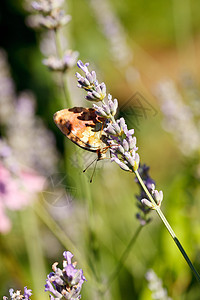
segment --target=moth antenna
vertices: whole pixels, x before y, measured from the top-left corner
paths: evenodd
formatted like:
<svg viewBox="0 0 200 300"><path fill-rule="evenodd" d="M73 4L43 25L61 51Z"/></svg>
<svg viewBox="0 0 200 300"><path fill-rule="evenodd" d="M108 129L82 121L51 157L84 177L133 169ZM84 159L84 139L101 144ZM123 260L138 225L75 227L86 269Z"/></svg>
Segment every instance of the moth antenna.
<svg viewBox="0 0 200 300"><path fill-rule="evenodd" d="M94 159L83 171L84 172L96 161L98 160L98 157Z"/></svg>
<svg viewBox="0 0 200 300"><path fill-rule="evenodd" d="M96 168L98 160L97 158L95 164L93 171L90 181L91 184L93 179L93 178ZM94 162L94 161L93 160L93 162Z"/></svg>

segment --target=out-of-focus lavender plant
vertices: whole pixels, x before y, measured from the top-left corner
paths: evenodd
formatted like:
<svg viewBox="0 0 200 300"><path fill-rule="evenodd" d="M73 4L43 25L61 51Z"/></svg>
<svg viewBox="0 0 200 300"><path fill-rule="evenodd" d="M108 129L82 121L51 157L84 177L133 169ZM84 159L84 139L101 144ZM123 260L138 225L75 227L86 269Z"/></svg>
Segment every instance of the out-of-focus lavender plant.
<svg viewBox="0 0 200 300"><path fill-rule="evenodd" d="M56 48L52 46L52 53L49 53L49 46L48 49L48 58L43 60L43 64L47 66L51 71L55 71L64 73L69 69L73 67L76 63L78 55L79 55L77 51L67 50L63 50L62 47L63 43L60 42L60 40L63 40L63 36L59 30L60 35L58 38L58 30L69 23L71 19L71 16L66 14L62 7L64 0L41 0L37 1L29 1L29 5L28 9L34 13L27 18L27 23L30 27L40 29L44 28L48 30L54 31L55 42ZM52 44L52 39L48 43ZM43 46L43 52L45 52L45 48Z"/></svg>
<svg viewBox="0 0 200 300"><path fill-rule="evenodd" d="M148 271L146 274L146 278L148 282L148 286L152 293L152 299L159 300L172 300L172 298L168 296L168 294L167 289L163 287L163 283L161 279L157 277L156 273L152 270L148 270Z"/></svg>
<svg viewBox="0 0 200 300"><path fill-rule="evenodd" d="M28 10L37 13L36 15L32 15L27 18L28 25L29 25L34 28L35 28L57 29L65 25L71 20L71 16L70 15L66 15L64 10L61 7L64 1L65 0L40 0L38 1L26 1L25 6Z"/></svg>
<svg viewBox="0 0 200 300"><path fill-rule="evenodd" d="M31 92L23 92L17 97L15 93L15 87L12 79L9 73L9 68L5 53L1 50L2 55L0 55L0 65L4 66L0 70L0 107L5 107L9 105L7 109L1 111L5 138L8 145L12 150L12 154L17 162L29 168L31 168L41 174L48 175L56 170L57 159L58 155L55 146L55 141L51 132L47 130L41 119L35 116L35 112L36 100ZM4 102L6 98L8 101Z"/></svg>
<svg viewBox="0 0 200 300"><path fill-rule="evenodd" d="M194 267L182 246L160 208L163 197L163 192L155 190L155 185L152 180L148 179L146 166L143 166L143 169L140 174L138 170L140 160L138 152L137 154L138 149L136 146L136 138L134 135L134 129L128 130L125 120L122 118L115 120L118 104L117 100L112 101L112 96L108 95L108 104L105 103L106 92L102 97L101 89L96 78L96 74L93 70L91 73L88 69L89 63L83 64L80 60L77 64L80 69L85 73L85 77L81 76L80 74L76 75L78 79L78 86L86 90L87 94L86 98L90 100L94 99L93 101L97 102L101 101L102 105L93 104L96 113L105 119L102 137L102 139L110 151L111 157L111 161L115 161L123 170L135 173L138 182L145 193L145 198L140 198L141 203L151 209L155 210L161 219L183 256L199 282L200 282L200 276ZM103 90L106 91L106 87L103 83Z"/></svg>
<svg viewBox="0 0 200 300"><path fill-rule="evenodd" d="M2 107L1 113L1 121L0 125L3 129L2 131L3 135L0 141L0 216L0 232L7 233L11 228L11 223L6 213L6 210L20 210L26 206L31 204L35 198L37 193L42 191L45 182L44 175L49 175L56 171L56 167L58 156L56 151L54 138L51 132L47 130L41 119L35 116L35 97L29 92L23 92L17 97L15 93L15 88L14 83L10 75L6 55L4 51L0 49L0 64L2 67L0 70L0 107Z"/></svg>
<svg viewBox="0 0 200 300"><path fill-rule="evenodd" d="M124 70L127 81L130 85L139 78L139 71L132 65L133 57L133 53L132 49L128 45L126 33L119 19L115 13L113 8L108 0L101 0L100 4L98 0L89 0L89 2L95 15L95 21L99 24L99 28L102 32L106 38L109 44L109 48L111 55L111 57L120 71Z"/></svg>
<svg viewBox="0 0 200 300"><path fill-rule="evenodd" d="M27 287L24 287L24 294L21 294L21 291L19 290L14 291L14 289L10 289L9 291L10 297L4 296L3 295L3 300L31 300L30 297L32 295L32 291L31 289L27 289Z"/></svg>
<svg viewBox="0 0 200 300"><path fill-rule="evenodd" d="M73 263L71 262L73 255L72 253L68 251L64 251L63 255L65 259L64 261L63 259L63 269L57 268L58 264L56 261L52 266L53 273L52 271L47 277L45 288L45 292L50 292L50 298L51 300L56 299L72 299L70 300L80 299L81 297L80 292L81 294L82 285L86 279L83 275L83 273L82 269L76 269L76 262Z"/></svg>
<svg viewBox="0 0 200 300"><path fill-rule="evenodd" d="M57 157L57 152L55 146L55 140L53 135L50 131L46 129L45 125L39 117L35 116L35 108L36 102L35 98L32 93L28 92L22 92L17 99L14 108L14 113L13 118L9 117L7 124L7 139L8 143L12 149L14 155L20 163L25 165L37 171L41 174L45 175L49 175L56 171Z"/></svg>
<svg viewBox="0 0 200 300"><path fill-rule="evenodd" d="M199 151L200 145L200 136L199 125L195 124L195 118L194 113L189 105L185 104L181 95L176 87L175 83L171 80L167 80L158 84L155 92L158 99L160 101L161 107L164 117L163 123L164 129L172 133L177 142L177 144L184 155L189 156L193 155L197 151Z"/></svg>
<svg viewBox="0 0 200 300"><path fill-rule="evenodd" d="M89 0L91 6L95 14L97 22L98 22L102 31L109 42L110 46L110 51L112 54L112 58L119 63L121 67L126 66L124 65L129 65L132 60L132 52L128 45L125 32L114 12L113 8L111 8L111 4L106 0L102 0L100 6L98 1L96 0Z"/></svg>
<svg viewBox="0 0 200 300"><path fill-rule="evenodd" d="M198 82L188 73L186 73L182 75L181 79L180 86L183 92L183 98L186 98L188 103L190 104L190 109L191 109L195 119L196 123L197 126L200 127L199 121L200 113L200 100L199 102L200 95L200 91Z"/></svg>

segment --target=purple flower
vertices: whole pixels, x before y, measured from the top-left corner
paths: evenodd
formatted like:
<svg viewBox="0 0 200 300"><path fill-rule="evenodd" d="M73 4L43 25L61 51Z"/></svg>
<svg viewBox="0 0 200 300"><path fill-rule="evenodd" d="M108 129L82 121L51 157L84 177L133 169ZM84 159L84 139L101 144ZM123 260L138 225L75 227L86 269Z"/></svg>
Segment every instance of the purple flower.
<svg viewBox="0 0 200 300"><path fill-rule="evenodd" d="M27 289L27 285L25 288L24 286L24 297L26 300L30 299L29 298L32 294L32 290L31 289Z"/></svg>
<svg viewBox="0 0 200 300"><path fill-rule="evenodd" d="M26 300L30 300L30 296L32 295L32 291L31 289L27 289L27 287L24 287L24 294L22 295L20 290L16 290L16 293L13 288L9 289L10 298L9 300ZM3 299L4 300L8 300L8 298L9 297L4 296Z"/></svg>
<svg viewBox="0 0 200 300"><path fill-rule="evenodd" d="M138 201L137 205L140 211L140 213L137 213L136 218L140 221L141 225L145 225L146 223L150 221L150 219L146 217L150 211L150 207L148 207L144 201L141 201L146 197L147 197L137 178L135 178L135 180L138 184L140 189L140 194L135 196ZM155 183L153 179L149 176L149 167L144 164L143 165L139 165L138 172L141 177L143 181L150 193L153 191L153 186L155 186Z"/></svg>
<svg viewBox="0 0 200 300"><path fill-rule="evenodd" d="M152 196L156 204L160 206L163 198L163 193L164 192L155 190L155 181L150 177L149 172L149 167L144 164L139 166L138 172L140 175L143 181L149 192ZM151 220L150 219L146 217L150 211L153 207L153 205L148 199L147 201L147 196L140 184L137 178L135 180L138 184L140 188L140 194L135 196L137 197L138 203L137 205L140 210L140 212L136 216L142 225L144 225Z"/></svg>
<svg viewBox="0 0 200 300"><path fill-rule="evenodd" d="M53 273L52 271L47 277L45 288L45 291L51 292L50 296L52 300L55 299L60 299L64 297L64 298L73 300L78 299L80 299L81 295L80 294L82 286L82 285L86 279L83 275L83 273L82 269L76 269L76 263L71 262L73 255L72 253L68 251L64 251L63 255L65 259L64 261L63 259L63 267L62 271L61 269L57 267L58 263L54 263L52 266Z"/></svg>
<svg viewBox="0 0 200 300"><path fill-rule="evenodd" d="M88 68L89 64L89 63L82 64L84 63L80 60L77 62L77 66L87 75L89 72Z"/></svg>
<svg viewBox="0 0 200 300"><path fill-rule="evenodd" d="M85 89L87 92L87 94L86 99L90 101L96 101L94 102L102 101L106 96L106 86L103 82L99 84L97 80L96 79L96 75L95 71L88 72L90 71L88 69L89 63L83 64L83 63L80 59L77 63L77 66L85 73L85 77L81 75L80 75L77 71L76 76L78 79L78 87L81 88Z"/></svg>

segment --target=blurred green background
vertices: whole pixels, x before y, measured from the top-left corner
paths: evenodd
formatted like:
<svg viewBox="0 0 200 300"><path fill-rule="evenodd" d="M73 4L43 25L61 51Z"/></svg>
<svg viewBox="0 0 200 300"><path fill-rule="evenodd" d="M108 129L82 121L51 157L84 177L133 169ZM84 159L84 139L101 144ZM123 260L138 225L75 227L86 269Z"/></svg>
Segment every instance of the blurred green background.
<svg viewBox="0 0 200 300"><path fill-rule="evenodd" d="M162 281L171 299L199 299L200 291L199 286L168 233L154 211L151 213L152 221L143 228L116 278L105 295L100 295L97 291L97 283L104 284L116 266L124 250L139 226L139 222L135 217L137 209L135 196L139 191L132 175L123 171L116 165L107 161L99 162L92 184L89 183L93 168L84 173L81 172L95 156L80 149L65 139L54 124L52 117L55 112L63 108L63 93L58 83L49 71L41 62L44 57L40 50L41 34L26 26L27 12L22 1L3 0L1 4L0 15L1 46L7 53L11 74L16 86L16 93L31 89L37 100L36 113L55 136L58 153L57 174L64 179L64 189L66 193L59 205L54 205L53 200L40 194L35 204L22 211L8 213L13 225L11 232L0 237L0 286L1 296L8 295L8 288L21 289L26 285L33 290L32 299L43 299L49 297L43 291L46 277L54 261L62 262L62 253L66 248L73 252L80 268L82 268L88 281L83 287L82 299L153 299L145 275L148 269L153 269ZM199 1L194 0L150 1L106 1L117 22L121 36L125 38L130 56L124 64L116 60L111 46L112 38L106 37L91 4L95 3L97 9L103 5L101 1L71 0L65 2L65 10L73 17L64 33L68 41L68 47L79 52L79 58L84 62L90 62L91 69L96 71L98 79L105 82L108 90L119 102L119 115L126 117L130 128L135 126L138 150L142 162L150 166L150 175L156 182L157 189L164 192L162 209L196 268L200 271L199 187L200 173L199 150L189 155L184 155L172 133L167 133L162 126L163 115L155 90L159 82L166 79L172 79L188 107L193 111L193 97L194 93L199 104L199 74L200 22ZM75 74L79 69L75 66L68 74L68 86L73 105L89 106L84 97L84 91L78 89ZM73 243L74 247L65 240L54 221L58 224ZM185 73L194 84L188 87L182 83ZM146 116L138 105L138 94L140 103L148 110ZM199 132L199 119L197 113L195 123ZM109 13L104 19L112 21ZM53 188L48 182L48 188L51 193ZM57 176L48 174L46 181L51 175L57 180ZM44 214L47 209L49 215Z"/></svg>

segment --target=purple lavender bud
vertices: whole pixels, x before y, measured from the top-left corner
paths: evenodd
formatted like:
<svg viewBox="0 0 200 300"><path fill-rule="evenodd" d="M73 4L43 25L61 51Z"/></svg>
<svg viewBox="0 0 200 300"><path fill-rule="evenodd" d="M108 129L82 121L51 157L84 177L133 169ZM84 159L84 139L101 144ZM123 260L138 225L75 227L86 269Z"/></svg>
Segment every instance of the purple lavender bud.
<svg viewBox="0 0 200 300"><path fill-rule="evenodd" d="M114 161L120 166L120 168L126 171L130 171L129 167L123 162L118 158L116 157L112 157L111 160L111 162Z"/></svg>
<svg viewBox="0 0 200 300"><path fill-rule="evenodd" d="M134 169L135 166L135 152L130 154L130 153L125 152L125 154L124 154L127 161Z"/></svg>
<svg viewBox="0 0 200 300"><path fill-rule="evenodd" d="M88 72L86 75L87 80L91 83L89 84L93 84L93 80L94 82L92 74Z"/></svg>
<svg viewBox="0 0 200 300"><path fill-rule="evenodd" d="M147 206L148 208L152 209L153 208L153 204L148 200L145 198L141 200L141 202L142 204Z"/></svg>
<svg viewBox="0 0 200 300"><path fill-rule="evenodd" d="M108 101L110 101L111 100L112 102L112 95L110 94L108 94Z"/></svg>
<svg viewBox="0 0 200 300"><path fill-rule="evenodd" d="M101 100L101 94L96 91L92 91L92 93L97 100L98 98L98 101Z"/></svg>
<svg viewBox="0 0 200 300"><path fill-rule="evenodd" d="M86 96L85 97L87 100L92 101L96 101L96 99L92 92L88 92Z"/></svg>
<svg viewBox="0 0 200 300"><path fill-rule="evenodd" d="M118 145L117 150L118 151L122 154L126 153L125 152L125 150L123 146L122 145Z"/></svg>
<svg viewBox="0 0 200 300"><path fill-rule="evenodd" d="M114 104L112 100L108 100L108 105L110 109L111 112L114 111Z"/></svg>
<svg viewBox="0 0 200 300"><path fill-rule="evenodd" d="M108 100L108 105L110 109L111 114L114 116L115 115L117 111L118 105L117 99L114 99L114 103L111 99ZM109 98L111 97L107 97Z"/></svg>
<svg viewBox="0 0 200 300"><path fill-rule="evenodd" d="M82 77L78 79L78 83L82 86L80 87L84 89L85 88L88 90L90 87L90 82L85 78L81 76Z"/></svg>
<svg viewBox="0 0 200 300"><path fill-rule="evenodd" d="M97 78L94 82L95 89L99 84Z"/></svg>
<svg viewBox="0 0 200 300"><path fill-rule="evenodd" d="M80 59L77 63L77 65L85 74L89 73L88 69L89 63L85 63L85 66L81 60Z"/></svg>
<svg viewBox="0 0 200 300"><path fill-rule="evenodd" d="M92 82L95 82L96 80L96 72L95 71L91 71L92 78Z"/></svg>
<svg viewBox="0 0 200 300"><path fill-rule="evenodd" d="M128 138L127 136L127 140L129 145L129 149L131 150L135 148L136 144L136 137L129 136Z"/></svg>
<svg viewBox="0 0 200 300"><path fill-rule="evenodd" d="M106 87L104 83L100 83L102 84L98 84L96 85L95 83L95 87L94 91L98 93L99 95L98 99L99 98L101 100L103 100L105 98L106 94ZM98 83L97 80L96 82Z"/></svg>
<svg viewBox="0 0 200 300"><path fill-rule="evenodd" d="M127 127L126 123L125 122L124 118L120 118L119 120L119 124L120 128L122 128L124 132L126 131ZM124 131L124 129L125 129L125 130Z"/></svg>
<svg viewBox="0 0 200 300"><path fill-rule="evenodd" d="M105 132L112 135L116 135L116 132L114 126L113 128L113 124L108 124L108 125L104 130Z"/></svg>
<svg viewBox="0 0 200 300"><path fill-rule="evenodd" d="M26 300L30 299L29 298L32 294L32 290L31 289L27 289L27 285L25 288L24 286L24 297Z"/></svg>
<svg viewBox="0 0 200 300"><path fill-rule="evenodd" d="M110 109L108 105L104 105L103 103L102 107L104 111L107 115L108 117L110 114Z"/></svg>
<svg viewBox="0 0 200 300"><path fill-rule="evenodd" d="M121 130L117 122L113 123L112 124L113 127L116 132L116 133L121 134Z"/></svg>
<svg viewBox="0 0 200 300"><path fill-rule="evenodd" d="M158 192L156 189L153 194L157 204L160 205L163 199L163 192L161 191Z"/></svg>
<svg viewBox="0 0 200 300"><path fill-rule="evenodd" d="M114 106L114 110L117 111L118 105L118 100L116 98L113 100Z"/></svg>
<svg viewBox="0 0 200 300"><path fill-rule="evenodd" d="M82 78L82 75L80 73L76 72L75 75L78 79Z"/></svg>
<svg viewBox="0 0 200 300"><path fill-rule="evenodd" d="M128 136L130 136L134 135L134 129L130 129L132 130L128 130L127 135Z"/></svg>
<svg viewBox="0 0 200 300"><path fill-rule="evenodd" d="M96 109L96 113L101 116L107 118L107 114L104 112L103 108L98 106L94 104L93 103L93 107Z"/></svg>
<svg viewBox="0 0 200 300"><path fill-rule="evenodd" d="M129 145L126 139L123 139L122 143L123 145L123 147L125 151L129 151Z"/></svg>
<svg viewBox="0 0 200 300"><path fill-rule="evenodd" d="M91 86L90 85L90 83L87 78L84 78L84 79L83 83L84 81L84 86L87 87Z"/></svg>
<svg viewBox="0 0 200 300"><path fill-rule="evenodd" d="M100 93L102 92L101 87L99 83L98 86L97 84L95 89L98 94L102 94Z"/></svg>
<svg viewBox="0 0 200 300"><path fill-rule="evenodd" d="M106 96L106 86L104 82L103 81L100 85L101 93L104 97L103 98L107 97Z"/></svg>
<svg viewBox="0 0 200 300"><path fill-rule="evenodd" d="M134 171L136 171L137 170L139 166L140 158L138 153L136 153L135 156L135 164Z"/></svg>
<svg viewBox="0 0 200 300"><path fill-rule="evenodd" d="M62 295L56 290L54 288L52 284L49 279L46 279L45 290L45 292L49 292L53 294L57 299L58 297L58 299L62 297Z"/></svg>

